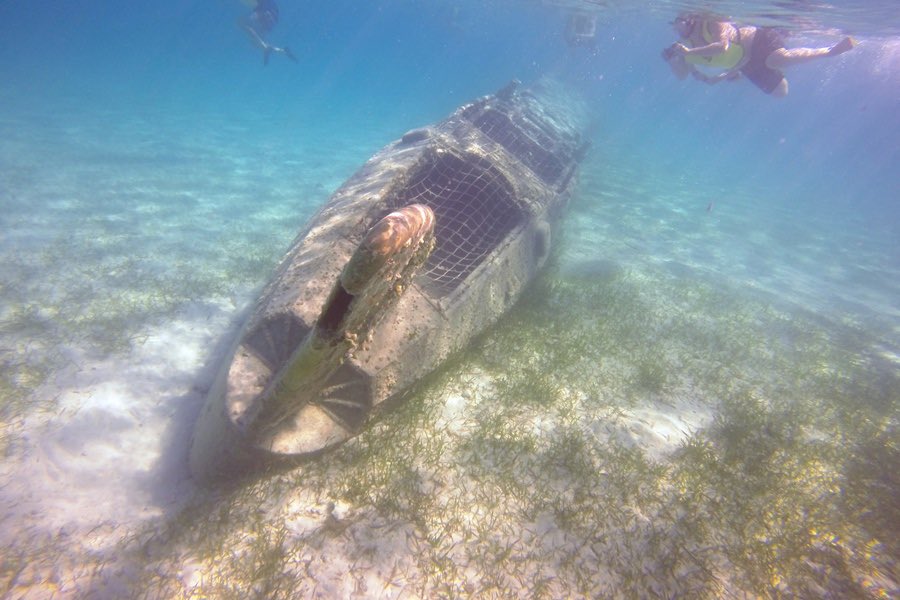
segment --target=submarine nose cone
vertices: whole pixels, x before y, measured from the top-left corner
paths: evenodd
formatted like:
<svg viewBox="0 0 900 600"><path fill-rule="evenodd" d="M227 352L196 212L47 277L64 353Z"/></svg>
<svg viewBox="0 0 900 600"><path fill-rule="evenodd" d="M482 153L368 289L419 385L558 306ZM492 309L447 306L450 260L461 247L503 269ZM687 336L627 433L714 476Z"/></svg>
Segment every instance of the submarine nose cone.
<svg viewBox="0 0 900 600"><path fill-rule="evenodd" d="M314 454L340 444L359 433L373 409L376 395L372 370L355 363L354 353L369 337L386 312L398 301L434 247L434 213L429 207L413 203L386 215L368 232L342 270L313 328L276 373L243 342L222 375L198 422L191 451L191 468L198 480L211 481L234 477L263 465Z"/></svg>
<svg viewBox="0 0 900 600"><path fill-rule="evenodd" d="M263 409L251 429L258 433L257 446L279 455L300 455L314 453L345 441L360 431L372 410L375 391L372 386L372 373L355 365L352 359L355 350L368 337L390 307L394 305L428 257L434 245L435 216L431 208L420 204L411 204L394 211L381 219L366 235L344 268L308 340L275 378L269 397L263 394L262 401L268 400L275 410Z"/></svg>

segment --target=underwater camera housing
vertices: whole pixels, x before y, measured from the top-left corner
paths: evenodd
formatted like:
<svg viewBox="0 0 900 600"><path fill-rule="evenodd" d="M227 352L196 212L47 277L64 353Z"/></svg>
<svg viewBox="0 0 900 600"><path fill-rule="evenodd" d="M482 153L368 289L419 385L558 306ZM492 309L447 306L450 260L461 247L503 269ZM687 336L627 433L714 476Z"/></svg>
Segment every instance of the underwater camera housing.
<svg viewBox="0 0 900 600"><path fill-rule="evenodd" d="M586 124L584 103L557 82L542 80L525 89L515 81L495 94L462 106L445 120L410 132L377 153L332 195L296 238L258 300L219 371L196 425L190 452L191 471L200 482L210 483L296 460L344 442L360 432L377 406L399 395L462 348L512 306L549 257L555 229L567 203L575 172L589 145L581 134Z"/></svg>

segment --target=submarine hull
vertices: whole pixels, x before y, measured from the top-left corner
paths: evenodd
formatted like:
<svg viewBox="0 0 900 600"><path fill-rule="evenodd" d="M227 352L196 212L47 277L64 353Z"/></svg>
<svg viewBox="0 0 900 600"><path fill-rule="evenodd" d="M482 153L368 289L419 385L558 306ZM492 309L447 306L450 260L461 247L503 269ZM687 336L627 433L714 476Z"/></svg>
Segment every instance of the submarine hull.
<svg viewBox="0 0 900 600"><path fill-rule="evenodd" d="M441 122L409 132L377 153L338 189L298 235L261 294L218 373L197 422L190 450L190 467L196 479L207 484L244 475L326 450L358 434L377 406L403 392L458 351L510 309L547 260L554 240L554 232L568 202L575 172L588 146L582 134L585 122L583 102L559 84L545 80L523 89L515 81L495 94L464 105Z"/></svg>

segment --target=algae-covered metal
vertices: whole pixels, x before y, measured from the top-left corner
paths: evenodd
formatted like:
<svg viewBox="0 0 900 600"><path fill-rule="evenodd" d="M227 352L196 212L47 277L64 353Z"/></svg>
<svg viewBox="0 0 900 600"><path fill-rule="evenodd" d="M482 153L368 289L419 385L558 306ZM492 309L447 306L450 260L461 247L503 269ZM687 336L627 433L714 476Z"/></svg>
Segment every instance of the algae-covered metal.
<svg viewBox="0 0 900 600"><path fill-rule="evenodd" d="M511 307L548 258L556 225L567 203L575 171L588 145L582 136L584 119L582 103L558 84L542 81L524 90L515 81L495 94L463 106L442 122L411 131L376 154L336 192L299 234L256 304L212 386L196 426L190 452L191 471L200 481L211 482L332 447L357 434L378 405L400 394L464 346Z"/></svg>

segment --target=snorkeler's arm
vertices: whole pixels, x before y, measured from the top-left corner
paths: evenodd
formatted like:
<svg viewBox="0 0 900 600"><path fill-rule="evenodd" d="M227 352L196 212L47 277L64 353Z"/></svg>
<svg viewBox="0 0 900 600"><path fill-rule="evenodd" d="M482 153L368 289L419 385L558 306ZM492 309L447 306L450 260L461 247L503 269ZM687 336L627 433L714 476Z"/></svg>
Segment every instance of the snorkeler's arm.
<svg viewBox="0 0 900 600"><path fill-rule="evenodd" d="M667 63L672 71L679 80L683 80L686 79L693 69L693 66L688 64L682 56L669 47L664 49L662 52L662 57Z"/></svg>
<svg viewBox="0 0 900 600"><path fill-rule="evenodd" d="M245 20L241 18L238 22L239 27L245 31L250 39L256 46L265 51L269 48L269 44L266 43L255 29Z"/></svg>
<svg viewBox="0 0 900 600"><path fill-rule="evenodd" d="M730 46L730 42L727 29L730 25L718 22L710 22L708 27L710 34L717 40L707 45L689 48L683 44L674 44L677 51L686 57L692 55L705 57L714 56L726 52Z"/></svg>

